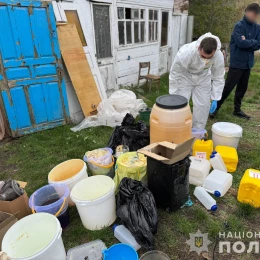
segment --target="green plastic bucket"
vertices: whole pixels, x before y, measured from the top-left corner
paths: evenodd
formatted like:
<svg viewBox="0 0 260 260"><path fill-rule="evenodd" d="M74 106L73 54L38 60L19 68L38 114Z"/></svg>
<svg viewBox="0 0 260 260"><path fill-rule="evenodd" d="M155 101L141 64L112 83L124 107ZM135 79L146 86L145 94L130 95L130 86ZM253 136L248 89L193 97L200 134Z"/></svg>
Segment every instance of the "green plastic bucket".
<svg viewBox="0 0 260 260"><path fill-rule="evenodd" d="M144 109L146 110L141 110L139 111L140 115L140 119L145 122L149 123L150 121L150 119L151 109Z"/></svg>

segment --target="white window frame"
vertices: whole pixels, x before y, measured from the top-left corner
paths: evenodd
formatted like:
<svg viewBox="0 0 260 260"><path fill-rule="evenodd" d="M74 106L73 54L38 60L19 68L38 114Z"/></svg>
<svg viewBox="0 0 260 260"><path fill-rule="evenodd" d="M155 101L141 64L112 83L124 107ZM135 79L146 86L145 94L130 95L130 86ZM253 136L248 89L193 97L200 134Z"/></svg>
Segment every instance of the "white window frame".
<svg viewBox="0 0 260 260"><path fill-rule="evenodd" d="M151 8L153 9L148 9L148 15L147 13L148 19L148 42L158 42L159 40L159 9L157 9ZM154 35L154 40L150 40L150 22L151 22L155 23L153 28L154 32L153 31ZM153 11L153 18L151 21L150 18L150 11ZM157 13L157 20L154 19L154 11L158 12ZM155 25L156 27L157 25L157 30L155 28L156 28ZM156 30L157 32L157 33L156 35Z"/></svg>
<svg viewBox="0 0 260 260"><path fill-rule="evenodd" d="M147 9L140 7L139 7L118 6L117 7L117 16L118 36L118 42L119 48L128 46L132 46L141 45L147 43L147 39L146 35L147 35L146 29L147 19L146 20L147 14ZM126 19L125 14L125 9L127 8L131 9L131 15L133 11L134 10L138 10L138 18L128 19ZM124 44L120 44L119 35L119 22L124 22ZM126 24L127 22L131 22L131 43L127 43L127 37ZM138 37L140 41L139 42L135 42L135 38L134 29L135 22L137 22L139 23L138 28ZM123 8L124 10L124 15L123 19L119 19L118 14L118 10L119 8ZM141 23L144 23L144 40L142 43L141 40ZM141 10L143 10L144 14L143 18L141 18Z"/></svg>

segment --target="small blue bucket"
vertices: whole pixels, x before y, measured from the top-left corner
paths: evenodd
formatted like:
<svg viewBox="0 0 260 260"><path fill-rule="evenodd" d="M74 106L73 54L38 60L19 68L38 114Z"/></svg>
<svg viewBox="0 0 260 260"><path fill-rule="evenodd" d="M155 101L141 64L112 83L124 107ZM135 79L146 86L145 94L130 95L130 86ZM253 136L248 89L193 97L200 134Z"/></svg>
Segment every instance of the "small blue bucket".
<svg viewBox="0 0 260 260"><path fill-rule="evenodd" d="M121 259L128 260L138 260L139 258L137 253L134 248L126 244L117 244L110 247L110 248L103 251L104 260L123 260Z"/></svg>

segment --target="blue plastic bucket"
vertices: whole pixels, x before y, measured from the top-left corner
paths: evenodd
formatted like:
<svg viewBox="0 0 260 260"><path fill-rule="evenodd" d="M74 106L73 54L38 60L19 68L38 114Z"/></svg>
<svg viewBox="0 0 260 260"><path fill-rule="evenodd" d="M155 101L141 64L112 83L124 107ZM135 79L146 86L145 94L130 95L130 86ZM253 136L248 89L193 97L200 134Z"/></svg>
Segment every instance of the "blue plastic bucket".
<svg viewBox="0 0 260 260"><path fill-rule="evenodd" d="M29 200L29 205L33 212L34 213L44 212L47 213L54 215L58 218L61 224L62 228L66 228L67 227L69 223L68 200L69 193L69 189L66 185L60 184L51 184L49 185L43 186L43 187L35 191L31 196Z"/></svg>
<svg viewBox="0 0 260 260"><path fill-rule="evenodd" d="M104 260L138 260L139 258L137 253L134 248L126 244L118 244L114 245L108 249L103 251Z"/></svg>

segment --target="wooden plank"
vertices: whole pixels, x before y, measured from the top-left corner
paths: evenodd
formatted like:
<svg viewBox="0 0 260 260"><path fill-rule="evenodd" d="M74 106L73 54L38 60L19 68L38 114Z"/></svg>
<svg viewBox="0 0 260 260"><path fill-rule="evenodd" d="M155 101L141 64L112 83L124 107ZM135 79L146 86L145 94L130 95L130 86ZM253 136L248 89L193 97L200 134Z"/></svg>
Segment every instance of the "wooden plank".
<svg viewBox="0 0 260 260"><path fill-rule="evenodd" d="M61 53L65 64L67 69L81 106L83 112L85 116L90 116L96 109L101 100L97 87L88 62L79 36L75 24L58 25L57 29Z"/></svg>

